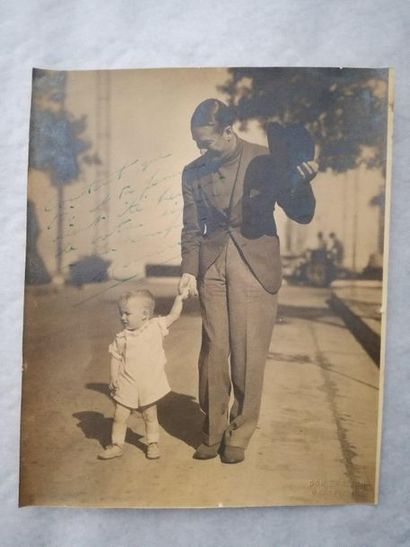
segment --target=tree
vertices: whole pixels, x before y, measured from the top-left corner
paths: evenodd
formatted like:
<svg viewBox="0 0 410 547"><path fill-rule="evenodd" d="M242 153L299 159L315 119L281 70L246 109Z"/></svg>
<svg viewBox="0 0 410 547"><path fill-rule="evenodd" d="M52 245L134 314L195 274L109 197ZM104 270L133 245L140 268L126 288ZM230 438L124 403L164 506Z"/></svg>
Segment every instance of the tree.
<svg viewBox="0 0 410 547"><path fill-rule="evenodd" d="M63 233L63 220L64 186L77 178L80 172L79 155L89 147L89 143L79 136L84 132L86 125L85 117L76 120L65 108L65 92L67 75L63 72L40 70L35 69L33 73L33 88L29 151L29 166L47 172L51 182L57 189L57 212L56 265L57 274L61 275L62 265Z"/></svg>
<svg viewBox="0 0 410 547"><path fill-rule="evenodd" d="M41 70L35 70L33 74L33 94L30 133L29 162L30 167L49 172L51 183L57 186L67 184L77 178L80 171L78 158L80 153L89 147L88 143L80 137L86 128L85 117L76 120L66 109L64 104L67 73Z"/></svg>
<svg viewBox="0 0 410 547"><path fill-rule="evenodd" d="M235 108L242 130L246 130L248 120L257 119L264 128L268 122L275 121L283 124L302 123L308 128L318 145L320 170L325 170L330 168L337 172L343 172L363 164L370 168L375 167L384 168L385 160L387 114L387 81L388 73L387 69L321 68L230 68L230 78L219 89L227 95L228 103Z"/></svg>

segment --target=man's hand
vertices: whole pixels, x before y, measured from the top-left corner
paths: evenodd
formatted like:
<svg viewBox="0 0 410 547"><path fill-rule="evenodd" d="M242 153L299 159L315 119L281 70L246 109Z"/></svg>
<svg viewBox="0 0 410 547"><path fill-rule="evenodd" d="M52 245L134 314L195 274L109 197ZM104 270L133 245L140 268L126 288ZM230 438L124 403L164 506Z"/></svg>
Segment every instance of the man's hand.
<svg viewBox="0 0 410 547"><path fill-rule="evenodd" d="M311 160L311 161L304 162L298 166L297 165L297 170L300 175L305 182L310 182L317 174L319 169L319 165L318 164L315 160Z"/></svg>
<svg viewBox="0 0 410 547"><path fill-rule="evenodd" d="M197 296L198 294L196 278L192 274L184 273L181 277L179 282L178 289L178 294L186 296L186 292L188 296Z"/></svg>

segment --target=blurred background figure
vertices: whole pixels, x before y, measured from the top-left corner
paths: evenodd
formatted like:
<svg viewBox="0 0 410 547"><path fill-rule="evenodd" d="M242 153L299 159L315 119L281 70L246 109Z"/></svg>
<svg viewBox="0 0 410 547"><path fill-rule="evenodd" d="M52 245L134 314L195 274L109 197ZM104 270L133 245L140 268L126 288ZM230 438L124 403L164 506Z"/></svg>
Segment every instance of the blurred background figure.
<svg viewBox="0 0 410 547"><path fill-rule="evenodd" d="M321 251L327 251L327 242L324 236L323 232L319 231L317 234L317 249Z"/></svg>
<svg viewBox="0 0 410 547"><path fill-rule="evenodd" d="M328 250L329 254L329 258L333 261L336 266L340 267L343 265L344 253L344 247L342 242L341 242L333 231L329 235L330 244Z"/></svg>

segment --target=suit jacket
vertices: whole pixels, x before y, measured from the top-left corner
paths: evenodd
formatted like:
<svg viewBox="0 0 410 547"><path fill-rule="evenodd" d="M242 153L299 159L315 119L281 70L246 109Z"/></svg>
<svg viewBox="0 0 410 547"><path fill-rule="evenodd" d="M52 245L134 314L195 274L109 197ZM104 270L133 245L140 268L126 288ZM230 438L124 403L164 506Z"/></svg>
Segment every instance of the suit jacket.
<svg viewBox="0 0 410 547"><path fill-rule="evenodd" d="M280 205L290 218L300 223L308 223L313 217L315 206L315 200L310 184L300 179L297 184L292 179L289 167L282 153L270 154L267 148L239 139L242 149L239 166L228 209L221 208L213 179L218 166L217 162L211 160L208 154L200 157L184 168L182 179L182 189L184 202L183 225L181 240L182 254L182 272L201 277L215 260L226 244L228 237L232 237L242 256L265 289L271 293L278 292L281 282L281 267L279 241L273 214L276 202Z"/></svg>

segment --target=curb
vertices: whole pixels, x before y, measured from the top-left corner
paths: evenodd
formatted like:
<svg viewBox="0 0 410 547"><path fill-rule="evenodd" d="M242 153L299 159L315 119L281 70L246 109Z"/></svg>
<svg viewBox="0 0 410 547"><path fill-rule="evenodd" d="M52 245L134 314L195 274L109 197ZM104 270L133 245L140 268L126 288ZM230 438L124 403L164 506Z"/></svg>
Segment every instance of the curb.
<svg viewBox="0 0 410 547"><path fill-rule="evenodd" d="M329 307L341 317L346 324L347 328L350 330L357 340L363 347L374 362L377 367L380 368L380 352L381 338L379 334L373 330L362 320L360 316L354 313L345 302L334 293L332 292L331 296L328 302Z"/></svg>

